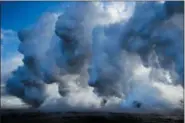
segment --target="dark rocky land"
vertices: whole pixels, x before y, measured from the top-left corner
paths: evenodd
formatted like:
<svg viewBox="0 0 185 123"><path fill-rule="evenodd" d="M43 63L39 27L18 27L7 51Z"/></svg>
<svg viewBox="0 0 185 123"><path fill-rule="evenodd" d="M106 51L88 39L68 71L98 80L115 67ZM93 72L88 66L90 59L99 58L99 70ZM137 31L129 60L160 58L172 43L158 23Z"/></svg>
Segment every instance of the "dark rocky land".
<svg viewBox="0 0 185 123"><path fill-rule="evenodd" d="M22 110L11 110L5 109L7 110L1 109L1 123L29 123L27 122L34 123L38 123L36 122L43 123L103 123L107 122L120 123L130 123L128 122L135 123L184 123L184 116L183 112L179 113L175 113L171 115L165 115L140 113L121 113L101 112L67 112L63 113L59 112L52 113L54 112L41 112L37 111L37 112L34 111L21 109Z"/></svg>

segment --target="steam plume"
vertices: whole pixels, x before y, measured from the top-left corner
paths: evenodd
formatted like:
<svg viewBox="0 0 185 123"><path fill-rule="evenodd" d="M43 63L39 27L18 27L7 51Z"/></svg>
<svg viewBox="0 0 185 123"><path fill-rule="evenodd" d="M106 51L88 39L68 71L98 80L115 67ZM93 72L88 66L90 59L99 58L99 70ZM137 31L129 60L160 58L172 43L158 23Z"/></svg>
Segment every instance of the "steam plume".
<svg viewBox="0 0 185 123"><path fill-rule="evenodd" d="M6 88L9 93L18 97L29 104L38 107L47 107L48 104L59 105L76 108L79 107L94 109L113 107L120 107L117 109L132 107L140 105L145 108L162 108L166 109L175 108L182 108L180 101L183 97L183 81L184 77L183 54L184 45L183 36L183 7L178 1L171 5L171 2L159 3L161 2L138 2L134 3L130 2L80 2L76 3L71 3L70 7L65 9L61 15L50 13L46 13L36 24L29 28L23 30L18 33L20 41L19 51L24 55L24 65L18 68L7 82ZM177 97L174 101L169 95ZM52 102L54 97L55 102Z"/></svg>

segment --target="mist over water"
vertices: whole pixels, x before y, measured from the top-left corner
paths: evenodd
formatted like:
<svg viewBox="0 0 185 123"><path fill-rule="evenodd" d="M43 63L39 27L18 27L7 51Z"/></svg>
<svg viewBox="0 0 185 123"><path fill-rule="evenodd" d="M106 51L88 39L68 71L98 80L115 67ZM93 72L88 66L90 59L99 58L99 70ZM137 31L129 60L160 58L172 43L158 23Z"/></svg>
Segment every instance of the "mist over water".
<svg viewBox="0 0 185 123"><path fill-rule="evenodd" d="M84 110L82 109L93 110L118 111L124 111L134 109L140 111L149 110L154 111L179 109L183 109L184 69L184 58L183 19L184 16L182 3L176 2L83 2L71 2L69 6L61 13L45 13L35 24L28 28L21 30L18 34L20 42L18 51L24 56L23 61L23 65L17 68L6 82L6 91L10 94L18 97L31 106L36 107L42 110L51 111Z"/></svg>

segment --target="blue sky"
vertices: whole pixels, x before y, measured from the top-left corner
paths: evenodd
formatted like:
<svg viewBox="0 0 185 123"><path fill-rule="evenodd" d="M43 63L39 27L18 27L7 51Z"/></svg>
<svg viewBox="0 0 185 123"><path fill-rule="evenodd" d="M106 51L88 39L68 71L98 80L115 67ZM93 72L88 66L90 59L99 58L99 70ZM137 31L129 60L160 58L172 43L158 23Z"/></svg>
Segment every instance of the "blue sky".
<svg viewBox="0 0 185 123"><path fill-rule="evenodd" d="M37 2L32 1L28 2L3 2L2 5L2 28L5 29L11 29L17 31L23 28L24 28L29 25L35 23L39 17L40 17L42 13L49 11L55 11L61 4L65 4L65 2Z"/></svg>
<svg viewBox="0 0 185 123"><path fill-rule="evenodd" d="M2 48L1 50L2 60L11 58L17 54L17 50L19 43L19 41L17 37L17 31L18 31L31 25L35 23L43 13L48 12L53 12L61 10L61 6L65 6L68 2L37 2L31 1L29 2L2 2L1 5L1 42Z"/></svg>

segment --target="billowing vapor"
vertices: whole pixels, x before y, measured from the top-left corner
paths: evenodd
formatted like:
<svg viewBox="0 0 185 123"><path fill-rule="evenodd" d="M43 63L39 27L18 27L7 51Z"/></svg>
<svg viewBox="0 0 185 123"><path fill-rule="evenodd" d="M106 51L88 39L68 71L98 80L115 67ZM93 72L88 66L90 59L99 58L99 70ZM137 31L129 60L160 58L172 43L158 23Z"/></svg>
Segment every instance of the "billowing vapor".
<svg viewBox="0 0 185 123"><path fill-rule="evenodd" d="M80 110L84 109L95 110L120 110L125 111L126 108L132 109L136 108L153 110L164 109L179 109L183 108L182 104L183 96L184 64L183 48L184 50L183 29L183 7L181 2L126 2L71 2L69 7L65 8L62 14L48 13L44 14L37 23L17 33L20 41L19 52L24 56L23 61L24 64L14 71L12 76L6 81L6 90L11 94L18 97L28 104L43 110L59 110L63 111L70 110Z"/></svg>

